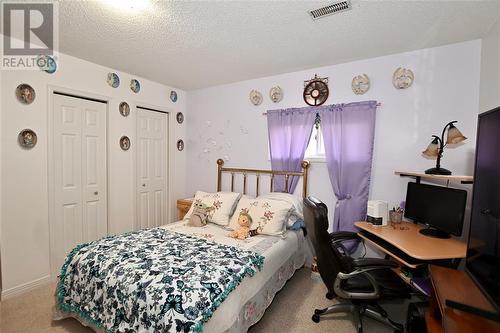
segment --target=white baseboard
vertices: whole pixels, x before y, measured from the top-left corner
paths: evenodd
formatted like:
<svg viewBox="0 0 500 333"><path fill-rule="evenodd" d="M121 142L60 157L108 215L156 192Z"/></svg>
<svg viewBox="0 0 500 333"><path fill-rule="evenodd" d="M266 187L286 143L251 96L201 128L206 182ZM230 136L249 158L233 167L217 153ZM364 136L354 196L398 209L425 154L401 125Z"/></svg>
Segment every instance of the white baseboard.
<svg viewBox="0 0 500 333"><path fill-rule="evenodd" d="M34 280L12 288L7 289L2 291L1 297L1 301L27 292L33 289L41 286L50 284L52 281L51 275L47 275L47 276Z"/></svg>

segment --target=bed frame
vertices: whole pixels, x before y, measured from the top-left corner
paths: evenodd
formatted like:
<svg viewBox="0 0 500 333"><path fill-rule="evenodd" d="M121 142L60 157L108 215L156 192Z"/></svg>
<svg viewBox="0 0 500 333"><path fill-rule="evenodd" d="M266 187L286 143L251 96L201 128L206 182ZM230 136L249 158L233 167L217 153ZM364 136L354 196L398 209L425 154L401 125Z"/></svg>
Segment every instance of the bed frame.
<svg viewBox="0 0 500 333"><path fill-rule="evenodd" d="M222 190L222 173L231 173L231 192L234 192L234 184L235 174L243 174L243 194L247 194L247 174L256 175L256 196L259 196L260 182L260 176L265 175L270 177L270 192L273 192L273 181L275 176L284 176L285 180L285 192L288 193L289 176L303 177L303 187L302 194L303 198L307 198L308 176L308 170L310 165L309 161L305 160L301 162L302 171L298 172L290 171L280 171L239 168L230 168L224 167L224 161L221 159L217 159L217 190L218 192Z"/></svg>

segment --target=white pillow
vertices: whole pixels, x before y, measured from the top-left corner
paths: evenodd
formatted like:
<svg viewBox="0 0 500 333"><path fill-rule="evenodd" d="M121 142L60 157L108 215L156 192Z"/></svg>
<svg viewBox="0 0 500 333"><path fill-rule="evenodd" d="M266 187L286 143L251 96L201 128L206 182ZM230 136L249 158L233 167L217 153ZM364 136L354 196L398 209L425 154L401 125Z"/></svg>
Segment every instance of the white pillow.
<svg viewBox="0 0 500 333"><path fill-rule="evenodd" d="M258 199L269 199L283 201L290 203L294 207L287 222L287 226L290 227L299 219L303 220L303 199L299 196L287 193L279 192L273 192L269 193L263 194L258 197Z"/></svg>
<svg viewBox="0 0 500 333"><path fill-rule="evenodd" d="M250 229L252 230L257 229L258 234L273 235L281 235L285 232L286 223L293 208L291 204L285 201L256 198L242 198L238 203L237 207L231 219L229 227L234 230L239 227L238 221L240 214L247 214L250 216L252 223Z"/></svg>
<svg viewBox="0 0 500 333"><path fill-rule="evenodd" d="M195 195L194 201L186 215L185 214L184 220L189 219L193 211L195 202L200 202L210 208L208 215L208 221L222 226L227 226L229 223L229 219L232 214L241 195L240 193L230 192L224 192L210 193L199 191L197 191Z"/></svg>

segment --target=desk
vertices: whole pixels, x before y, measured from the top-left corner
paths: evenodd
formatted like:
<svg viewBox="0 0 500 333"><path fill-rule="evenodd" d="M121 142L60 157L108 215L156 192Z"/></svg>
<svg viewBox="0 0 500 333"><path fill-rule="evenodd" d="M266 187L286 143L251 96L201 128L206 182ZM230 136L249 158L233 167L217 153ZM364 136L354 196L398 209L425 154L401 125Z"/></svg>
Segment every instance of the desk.
<svg viewBox="0 0 500 333"><path fill-rule="evenodd" d="M355 222L355 225L362 230L357 234L378 249L389 255L406 266L413 268L428 261L435 260L462 258L466 256L467 243L452 238L448 239L440 239L422 235L419 231L423 226L408 222L402 222L401 224L406 230L395 229L391 226L376 226L367 222Z"/></svg>
<svg viewBox="0 0 500 333"><path fill-rule="evenodd" d="M425 313L425 319L428 333L443 332L463 333L476 332L500 332L500 323L495 322L469 313L447 307L445 303L447 299L455 301L486 310L494 312L494 308L467 274L466 272L430 265L429 269L433 290L430 301L429 307Z"/></svg>

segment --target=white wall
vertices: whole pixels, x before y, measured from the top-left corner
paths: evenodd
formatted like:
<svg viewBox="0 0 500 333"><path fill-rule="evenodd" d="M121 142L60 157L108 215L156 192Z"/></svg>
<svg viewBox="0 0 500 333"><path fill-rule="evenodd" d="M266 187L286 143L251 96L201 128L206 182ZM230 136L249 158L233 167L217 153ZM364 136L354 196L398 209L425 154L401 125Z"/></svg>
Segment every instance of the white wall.
<svg viewBox="0 0 500 333"><path fill-rule="evenodd" d="M175 199L184 196L185 152L178 152L175 146L176 138L184 138L186 123L179 125L174 118L177 111L186 112L186 93L177 89L178 103L171 103L169 96L172 88L125 73L118 72L122 84L115 90L106 83L107 73L114 70L66 55L60 55L58 71L53 75L38 71L1 71L1 178L1 244L3 295L8 295L48 280L50 273L49 250L47 139L49 88L66 91L70 89L79 95L98 95L109 101L108 112L108 224L111 235L134 229L135 211L135 178L136 122L135 105L154 107L170 112L169 121L169 154L171 178L171 197L169 201L170 220L174 220L177 215L175 208ZM36 100L30 105L22 105L15 98L15 88L21 83L29 83L36 90ZM37 146L30 150L22 150L17 143L17 135L23 128L30 128L36 131L38 138ZM117 142L122 135L128 135L132 141L131 149L124 153ZM131 107L131 114L126 118L119 115L118 106L121 101L127 101ZM131 78L138 78L141 84L141 93L135 94L128 88Z"/></svg>
<svg viewBox="0 0 500 333"><path fill-rule="evenodd" d="M480 107L479 111L482 112L487 111L496 107L500 106L500 20L498 20L487 35L482 40L481 65L480 97Z"/></svg>
<svg viewBox="0 0 500 333"><path fill-rule="evenodd" d="M47 154L47 123L49 86L71 89L81 94L96 94L110 100L108 113L109 211L109 233L118 233L131 230L134 224L135 190L135 113L124 119L118 112L118 104L124 100L131 105L142 104L170 111L170 170L172 174L170 209L172 220L176 216L175 199L192 195L197 189L213 191L216 185L216 158L227 157L227 166L269 168L266 118L260 114L270 109L304 106L302 98L303 81L317 74L330 78L330 97L326 104L375 99L383 103L377 111L376 137L370 194L371 198L382 199L394 204L403 199L407 180L393 175L394 170L424 170L434 165L434 161L423 158L421 152L429 142L431 134L438 134L447 121L459 120L458 126L469 139L460 147L446 150L442 165L457 174L471 174L479 96L479 84L481 41L456 44L246 81L189 92L178 91L180 101L173 103L168 99L171 88L141 78L141 93L135 94L127 87L132 75L118 72L122 83L116 90L108 86L105 79L110 69L61 54L60 69L53 75L36 71L1 71L0 76L0 132L1 142L0 241L2 261L3 293L8 294L50 279L49 252ZM325 163L312 163L309 192L325 201L332 212L335 199L330 185ZM411 68L417 77L414 85L406 90L394 90L391 81L392 73L399 65ZM38 94L35 102L28 106L18 104L14 94L16 86L23 82L31 84ZM367 72L373 82L370 91L362 96L353 95L350 86L352 76ZM35 149L24 151L17 144L17 133L24 128L32 128L37 132L39 140ZM281 85L285 95L282 102L275 104L269 100L268 91L273 85ZM259 89L265 95L263 104L255 108L247 98L251 89ZM117 141L124 133L131 138L132 146L128 152L121 151ZM186 138L186 149L180 154L175 148L176 138ZM178 110L186 113L185 123L179 126L173 117Z"/></svg>
<svg viewBox="0 0 500 333"><path fill-rule="evenodd" d="M450 169L456 174L471 174L473 169L473 155L479 97L479 79L481 42L477 40L387 56L241 82L188 92L188 122L187 163L190 167L187 183L187 192L192 195L197 189L215 191L216 169L216 158L227 156L227 166L270 168L266 117L261 114L270 109L305 106L302 98L303 82L317 74L322 77L329 77L330 96L326 104L376 99L383 104L377 111L375 145L370 193L370 198L386 200L392 205L397 204L404 198L408 180L393 175L395 170L422 171L435 165L435 161L424 158L421 153L431 140L431 134L439 134L446 123L452 120L460 121L456 126L469 138L461 147L445 150L442 166ZM312 163L309 192L326 202L332 213L335 201L328 176L325 163ZM392 85L392 74L399 65L414 70L416 79L412 87L405 90L396 90ZM373 86L365 95L357 96L351 91L351 81L354 75L367 73ZM268 96L269 88L280 85L284 91L284 99L278 104L272 103ZM252 88L261 91L265 101L258 107L253 106L247 97Z"/></svg>

